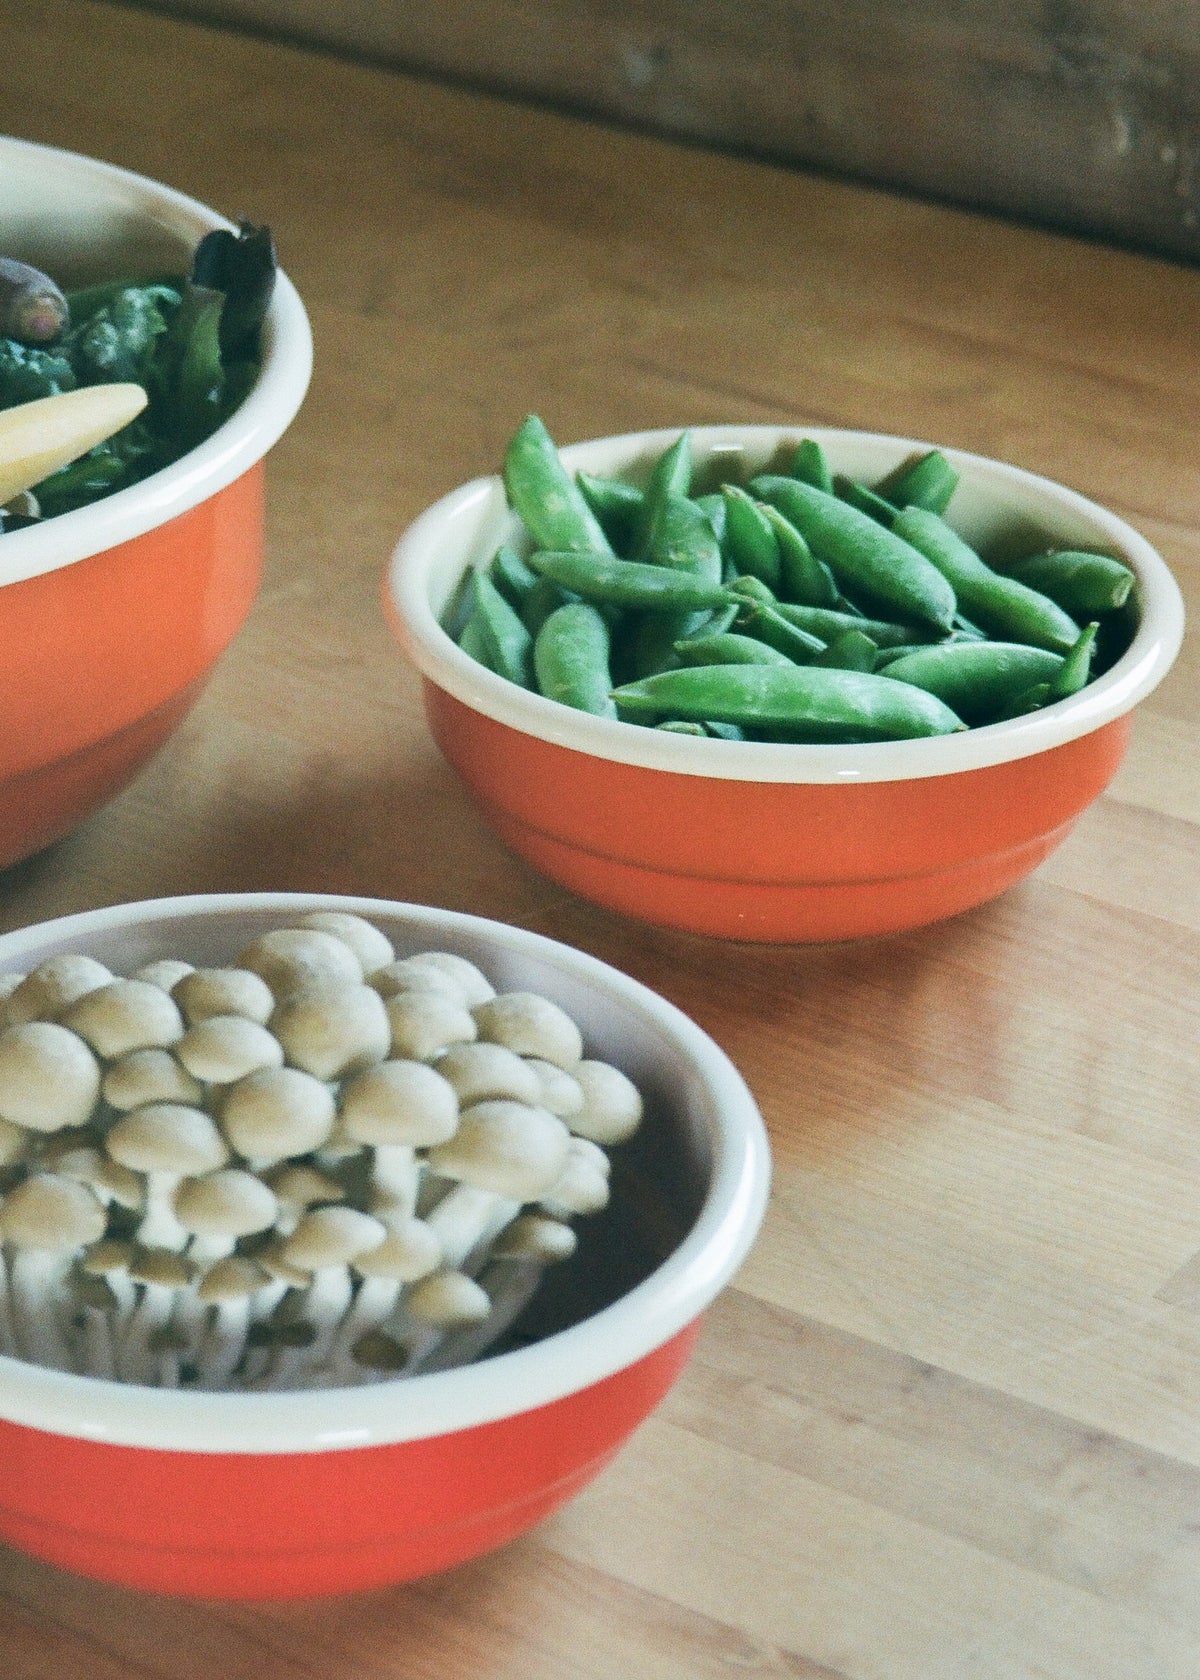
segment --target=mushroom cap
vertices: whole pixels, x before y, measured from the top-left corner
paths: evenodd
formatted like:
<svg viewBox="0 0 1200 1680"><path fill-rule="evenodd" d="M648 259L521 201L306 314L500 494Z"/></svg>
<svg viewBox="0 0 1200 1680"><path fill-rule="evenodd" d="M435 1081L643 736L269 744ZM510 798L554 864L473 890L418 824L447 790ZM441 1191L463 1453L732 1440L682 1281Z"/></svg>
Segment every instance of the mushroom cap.
<svg viewBox="0 0 1200 1680"><path fill-rule="evenodd" d="M60 1176L71 1178L102 1194L106 1192L121 1205L131 1209L141 1208L144 1201L144 1181L140 1175L123 1166L92 1145L82 1144L55 1154L53 1158L53 1171Z"/></svg>
<svg viewBox="0 0 1200 1680"><path fill-rule="evenodd" d="M459 1103L453 1088L440 1072L420 1061L389 1059L357 1075L342 1090L340 1100L340 1125L345 1134L359 1144L374 1146L403 1145L421 1149L450 1139L458 1126Z"/></svg>
<svg viewBox="0 0 1200 1680"><path fill-rule="evenodd" d="M210 1303L228 1302L245 1299L259 1291L270 1281L269 1274L255 1262L242 1256L234 1255L219 1260L207 1269L197 1286L197 1293L201 1300Z"/></svg>
<svg viewBox="0 0 1200 1680"><path fill-rule="evenodd" d="M493 1259L529 1260L544 1263L554 1263L570 1258L577 1249L577 1235L568 1223L542 1214L522 1214L513 1220L498 1237L490 1250Z"/></svg>
<svg viewBox="0 0 1200 1680"><path fill-rule="evenodd" d="M184 1024L175 1002L160 987L144 981L117 979L91 990L75 1001L63 1014L63 1023L84 1038L101 1057L110 1060L141 1048L170 1046L183 1036Z"/></svg>
<svg viewBox="0 0 1200 1680"><path fill-rule="evenodd" d="M56 1019L73 1003L88 992L108 983L114 978L111 971L98 961L80 954L65 953L47 959L37 966L4 1001L0 1016L5 1024Z"/></svg>
<svg viewBox="0 0 1200 1680"><path fill-rule="evenodd" d="M546 1208L557 1214L585 1215L597 1212L606 1206L610 1198L609 1165L607 1160L600 1164L586 1151L598 1149L587 1140L573 1137L566 1161L558 1177L541 1198ZM576 1147L583 1144L587 1149Z"/></svg>
<svg viewBox="0 0 1200 1680"><path fill-rule="evenodd" d="M49 1132L83 1124L90 1118L100 1095L101 1068L86 1042L66 1027L53 1022L29 1021L0 1030L0 1118L30 1131Z"/></svg>
<svg viewBox="0 0 1200 1680"><path fill-rule="evenodd" d="M307 1211L280 1246L281 1257L289 1265L310 1271L332 1266L346 1265L368 1251L379 1247L388 1236L388 1229L381 1221L355 1208L335 1205L318 1207Z"/></svg>
<svg viewBox="0 0 1200 1680"><path fill-rule="evenodd" d="M146 963L136 970L131 978L155 985L170 993L183 978L193 971L193 965L181 959L163 958Z"/></svg>
<svg viewBox="0 0 1200 1680"><path fill-rule="evenodd" d="M320 931L330 934L346 943L358 958L364 975L370 975L393 960L395 954L391 941L368 920L352 913L329 910L314 910L298 917L294 925L298 928Z"/></svg>
<svg viewBox="0 0 1200 1680"><path fill-rule="evenodd" d="M136 1248L129 1270L130 1276L137 1281L173 1289L185 1288L193 1279L196 1270L184 1257L172 1250L157 1248Z"/></svg>
<svg viewBox="0 0 1200 1680"><path fill-rule="evenodd" d="M405 1306L412 1316L433 1327L444 1328L482 1322L491 1312L491 1300L481 1286L463 1273L451 1270L432 1274L414 1283L405 1296Z"/></svg>
<svg viewBox="0 0 1200 1680"><path fill-rule="evenodd" d="M503 1045L479 1041L451 1045L436 1062L437 1072L452 1085L462 1106L490 1098L506 1098L547 1107L541 1098L542 1082L536 1070L523 1058Z"/></svg>
<svg viewBox="0 0 1200 1680"><path fill-rule="evenodd" d="M583 1093L583 1106L569 1117L571 1132L602 1145L616 1145L631 1137L641 1122L644 1110L641 1094L631 1080L618 1068L598 1060L582 1060L571 1070Z"/></svg>
<svg viewBox="0 0 1200 1680"><path fill-rule="evenodd" d="M534 1100L560 1117L568 1120L583 1107L583 1093L576 1078L570 1073L555 1064L536 1057L523 1058L526 1066L536 1073L539 1085L539 1094Z"/></svg>
<svg viewBox="0 0 1200 1680"><path fill-rule="evenodd" d="M266 982L276 1000L304 986L315 984L360 983L363 979L361 962L343 939L317 929L283 928L265 933L251 943L238 957L236 966L256 973Z"/></svg>
<svg viewBox="0 0 1200 1680"><path fill-rule="evenodd" d="M386 1058L391 1044L391 1028L384 1003L377 992L362 983L305 986L284 997L270 1018L270 1026L283 1048L288 1063L324 1080L339 1080Z"/></svg>
<svg viewBox="0 0 1200 1680"><path fill-rule="evenodd" d="M181 978L171 993L187 1021L194 1024L214 1016L238 1016L263 1025L269 1018L275 1002L271 989L260 975L244 968L197 968Z"/></svg>
<svg viewBox="0 0 1200 1680"><path fill-rule="evenodd" d="M353 1261L354 1270L364 1277L381 1277L403 1282L412 1282L434 1271L443 1261L442 1249L436 1233L422 1220L409 1218L387 1223L387 1236L380 1246L358 1255Z"/></svg>
<svg viewBox="0 0 1200 1680"><path fill-rule="evenodd" d="M105 1276L128 1271L134 1259L135 1246L130 1240L105 1238L92 1245L81 1258L79 1264L84 1272L98 1276Z"/></svg>
<svg viewBox="0 0 1200 1680"><path fill-rule="evenodd" d="M492 985L474 964L453 954L441 952L427 952L390 962L372 973L369 981L386 998L405 992L438 992L451 997L470 1009L495 995Z"/></svg>
<svg viewBox="0 0 1200 1680"><path fill-rule="evenodd" d="M239 1238L273 1227L279 1211L277 1199L272 1190L253 1174L238 1168L225 1168L204 1176L186 1179L179 1187L174 1198L176 1216L184 1229L195 1235Z"/></svg>
<svg viewBox="0 0 1200 1680"><path fill-rule="evenodd" d="M385 1006L391 1029L391 1054L397 1058L430 1061L454 1043L473 1042L479 1034L476 1022L464 1004L445 992L427 991L398 992L387 1000Z"/></svg>
<svg viewBox="0 0 1200 1680"><path fill-rule="evenodd" d="M545 1060L572 1072L583 1055L582 1037L577 1025L565 1011L548 999L537 993L518 991L500 994L476 1008L474 1012L480 1038L506 1045L517 1053Z"/></svg>
<svg viewBox="0 0 1200 1680"><path fill-rule="evenodd" d="M354 1345L352 1351L355 1361L367 1369L386 1371L400 1371L407 1364L408 1354L404 1346L381 1330L375 1329L363 1335Z"/></svg>
<svg viewBox="0 0 1200 1680"><path fill-rule="evenodd" d="M160 1048L147 1048L133 1051L110 1064L103 1073L101 1091L106 1102L113 1108L123 1112L153 1103L167 1102L198 1106L204 1094L200 1083L180 1065L171 1051Z"/></svg>
<svg viewBox="0 0 1200 1680"><path fill-rule="evenodd" d="M103 1236L107 1222L104 1208L86 1186L72 1179L49 1173L38 1173L24 1180L10 1191L0 1205L0 1237L18 1247L58 1252L67 1252L96 1242Z"/></svg>
<svg viewBox="0 0 1200 1680"><path fill-rule="evenodd" d="M283 1065L284 1051L276 1037L259 1023L238 1015L212 1015L190 1025L175 1047L175 1054L185 1070L197 1080L211 1084L230 1084L259 1069Z"/></svg>
<svg viewBox="0 0 1200 1680"><path fill-rule="evenodd" d="M9 1166L23 1155L28 1145L29 1140L26 1130L0 1118L0 1168Z"/></svg>
<svg viewBox="0 0 1200 1680"><path fill-rule="evenodd" d="M255 1253L254 1259L267 1273L270 1278L284 1282L291 1288L306 1288L312 1283L312 1273L290 1263L282 1255L280 1243L275 1242Z"/></svg>
<svg viewBox="0 0 1200 1680"><path fill-rule="evenodd" d="M271 1169L264 1176L264 1180L270 1187L280 1203L296 1207L308 1207L325 1202L337 1202L345 1199L346 1191L338 1181L310 1164L299 1162L289 1162Z"/></svg>
<svg viewBox="0 0 1200 1680"><path fill-rule="evenodd" d="M27 976L21 972L7 972L0 974L0 1006L22 984ZM0 1019L0 1024L11 1024L6 1021ZM4 1012L0 1011L0 1016Z"/></svg>
<svg viewBox="0 0 1200 1680"><path fill-rule="evenodd" d="M159 1172L187 1177L209 1173L225 1165L229 1158L229 1151L214 1121L202 1110L181 1104L155 1103L132 1111L121 1118L106 1135L106 1146L110 1155L122 1165L138 1172L149 1173Z"/></svg>
<svg viewBox="0 0 1200 1680"><path fill-rule="evenodd" d="M462 1112L455 1137L427 1151L427 1161L434 1172L521 1202L540 1199L558 1179L568 1159L570 1135L562 1121L543 1109L498 1098L473 1105Z"/></svg>
<svg viewBox="0 0 1200 1680"><path fill-rule="evenodd" d="M280 1067L255 1071L228 1088L221 1109L221 1121L226 1137L238 1153L251 1160L274 1163L318 1149L330 1138L336 1113L334 1097L325 1084L299 1069Z"/></svg>

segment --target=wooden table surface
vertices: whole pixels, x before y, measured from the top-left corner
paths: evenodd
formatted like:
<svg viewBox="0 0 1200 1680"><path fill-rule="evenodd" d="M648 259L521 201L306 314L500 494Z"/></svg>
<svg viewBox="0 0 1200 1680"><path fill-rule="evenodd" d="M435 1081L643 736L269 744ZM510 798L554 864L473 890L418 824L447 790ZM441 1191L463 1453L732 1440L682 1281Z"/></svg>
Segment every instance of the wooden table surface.
<svg viewBox="0 0 1200 1680"><path fill-rule="evenodd" d="M7 1680L443 1680L711 1680L736 1673L825 1680L1192 1680L1200 1674L1200 779L1193 744L1200 675L1194 642L1140 715L1127 768L1066 844L1030 881L982 910L907 937L820 949L720 945L623 922L540 880L499 846L436 753L377 606L380 569L405 522L450 486L493 467L517 418L535 408L563 441L648 426L729 421L848 424L926 437L1019 462L1112 506L1158 544L1190 598L1200 593L1200 479L1193 422L1200 367L1200 273L1162 263L86 0L1 0L3 126L135 168L271 227L314 321L316 377L302 414L270 459L268 580L251 618L190 721L120 798L47 853L0 877L3 927L128 898L217 889L326 889L429 902L494 915L586 948L658 988L732 1053L762 1104L776 1156L774 1200L757 1250L714 1310L687 1376L609 1470L574 1504L504 1552L421 1584L334 1601L266 1607L171 1603L79 1581L12 1553L0 1553L0 1674Z"/></svg>

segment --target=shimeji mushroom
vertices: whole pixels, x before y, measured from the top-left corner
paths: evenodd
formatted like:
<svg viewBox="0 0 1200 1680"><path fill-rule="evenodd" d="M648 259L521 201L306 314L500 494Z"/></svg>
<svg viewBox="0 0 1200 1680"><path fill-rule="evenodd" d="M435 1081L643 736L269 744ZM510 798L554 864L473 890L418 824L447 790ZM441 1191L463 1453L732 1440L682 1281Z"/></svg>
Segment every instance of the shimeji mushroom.
<svg viewBox="0 0 1200 1680"><path fill-rule="evenodd" d="M430 1274L415 1283L406 1291L401 1306L388 1322L388 1333L405 1346L407 1353L404 1374L415 1374L438 1347L448 1332L486 1322L492 1308L490 1297L477 1281L457 1270L449 1269Z"/></svg>
<svg viewBox="0 0 1200 1680"><path fill-rule="evenodd" d="M207 1270L197 1286L198 1297L212 1315L196 1357L197 1387L206 1390L220 1389L231 1381L245 1354L253 1301L271 1282L269 1274L252 1259L233 1254L215 1263Z"/></svg>
<svg viewBox="0 0 1200 1680"><path fill-rule="evenodd" d="M7 1120L0 1119L0 1170L18 1161L25 1155L29 1141L27 1131Z"/></svg>
<svg viewBox="0 0 1200 1680"><path fill-rule="evenodd" d="M328 1361L332 1381L353 1380L357 1373L352 1351L363 1336L380 1327L393 1311L404 1285L414 1282L438 1269L442 1263L442 1249L435 1233L421 1220L388 1221L388 1235L381 1245L357 1256L351 1266L360 1279L351 1305L339 1326Z"/></svg>
<svg viewBox="0 0 1200 1680"><path fill-rule="evenodd" d="M167 1331L179 1294L190 1286L194 1275L192 1266L176 1251L159 1248L138 1248L129 1269L131 1278L141 1285L141 1295L127 1326L117 1353L118 1371L124 1381L177 1387L179 1372L179 1347L165 1342L163 1333Z"/></svg>
<svg viewBox="0 0 1200 1680"><path fill-rule="evenodd" d="M340 1202L346 1200L346 1190L336 1179L309 1163L289 1161L266 1172L263 1179L276 1196L278 1210L274 1228L282 1237L290 1234L304 1212L310 1207L322 1204Z"/></svg>
<svg viewBox="0 0 1200 1680"><path fill-rule="evenodd" d="M200 1177L190 1178L181 1183L175 1195L175 1212L181 1226L192 1235L185 1255L189 1262L202 1270L232 1255L238 1240L273 1227L279 1208L273 1191L257 1177L241 1168L224 1168ZM173 1324L191 1352L202 1340L207 1310L198 1294L192 1293L180 1299Z"/></svg>
<svg viewBox="0 0 1200 1680"><path fill-rule="evenodd" d="M168 1049L148 1048L133 1051L108 1065L102 1077L101 1094L111 1108L123 1112L155 1103L171 1103L198 1106L205 1096L200 1082L185 1070Z"/></svg>
<svg viewBox="0 0 1200 1680"><path fill-rule="evenodd" d="M275 1006L274 996L264 978L248 969L232 968L197 968L179 980L172 990L172 995L187 1021L193 1025L214 1016L239 1016L264 1026Z"/></svg>
<svg viewBox="0 0 1200 1680"><path fill-rule="evenodd" d="M587 1139L572 1136L565 1161L558 1177L540 1199L541 1208L555 1217L564 1218L598 1212L606 1206L610 1197L610 1163L603 1149Z"/></svg>
<svg viewBox="0 0 1200 1680"><path fill-rule="evenodd" d="M271 1017L269 1025L282 1047L288 1063L324 1081L339 1081L383 1060L390 1051L392 1032L385 1006L379 994L364 983L306 986L284 996Z"/></svg>
<svg viewBox="0 0 1200 1680"><path fill-rule="evenodd" d="M433 991L450 996L470 1010L495 996L495 989L478 968L466 959L445 952L425 952L389 963L370 974L370 983L386 998L405 992Z"/></svg>
<svg viewBox="0 0 1200 1680"><path fill-rule="evenodd" d="M51 1174L36 1173L15 1186L0 1204L0 1238L15 1249L10 1264L10 1305L16 1345L22 1355L33 1362L65 1370L73 1369L73 1359L59 1315L64 1306L63 1287L76 1253L102 1236L107 1222L103 1206L83 1184Z"/></svg>
<svg viewBox="0 0 1200 1680"><path fill-rule="evenodd" d="M121 1165L95 1145L82 1144L60 1151L55 1149L47 1154L46 1162L56 1174L73 1179L87 1186L106 1208L113 1203L130 1210L141 1210L144 1201L145 1184L141 1175Z"/></svg>
<svg viewBox="0 0 1200 1680"><path fill-rule="evenodd" d="M340 911L318 910L300 915L293 924L296 928L320 931L343 940L357 956L364 975L368 976L392 961L395 953L390 940L370 922L354 914Z"/></svg>
<svg viewBox="0 0 1200 1680"><path fill-rule="evenodd" d="M229 1087L221 1107L221 1125L230 1143L255 1172L321 1148L332 1132L336 1111L334 1096L325 1084L301 1070L281 1067L257 1071Z"/></svg>
<svg viewBox="0 0 1200 1680"><path fill-rule="evenodd" d="M388 1060L366 1070L343 1086L340 1098L340 1128L349 1140L372 1150L371 1183L371 1211L408 1217L415 1209L420 1169L415 1151L448 1142L458 1127L459 1105L453 1086L436 1070L423 1063L409 1060Z"/></svg>
<svg viewBox="0 0 1200 1680"><path fill-rule="evenodd" d="M485 1040L503 1044L522 1055L536 1057L572 1072L582 1058L583 1046L579 1028L569 1015L556 1004L536 993L518 991L500 994L474 1009L479 1036Z"/></svg>
<svg viewBox="0 0 1200 1680"><path fill-rule="evenodd" d="M637 1129L643 1117L643 1102L640 1092L626 1074L610 1064L595 1060L582 1060L571 1070L583 1093L583 1107L569 1116L568 1123L572 1132L601 1145L611 1146L626 1141Z"/></svg>
<svg viewBox="0 0 1200 1680"><path fill-rule="evenodd" d="M13 992L21 985L26 978L26 974L19 972L0 973L0 1024L11 1024L4 1017L4 1005Z"/></svg>
<svg viewBox="0 0 1200 1680"><path fill-rule="evenodd" d="M584 1100L582 1089L573 1074L551 1062L535 1057L525 1057L523 1062L537 1076L538 1092L533 1100L567 1121L582 1109Z"/></svg>
<svg viewBox="0 0 1200 1680"><path fill-rule="evenodd" d="M73 1303L72 1326L78 1333L72 1340L77 1350L73 1357L74 1368L80 1373L111 1380L117 1376L114 1313L117 1297L103 1278L78 1269L70 1275L69 1284Z"/></svg>
<svg viewBox="0 0 1200 1680"><path fill-rule="evenodd" d="M236 966L256 973L266 982L276 1001L302 987L315 984L359 983L363 980L362 965L345 941L331 934L313 929L282 928L263 934L249 945L237 958Z"/></svg>
<svg viewBox="0 0 1200 1680"><path fill-rule="evenodd" d="M86 1043L68 1028L53 1022L29 1021L0 1030L0 1118L28 1132L49 1133L86 1124L99 1098L101 1073L99 1063Z"/></svg>
<svg viewBox="0 0 1200 1680"><path fill-rule="evenodd" d="M0 1010L0 1022L11 1025L38 1020L55 1020L80 997L112 981L112 971L97 961L84 955L64 954L47 959L36 967L4 1000Z"/></svg>
<svg viewBox="0 0 1200 1680"><path fill-rule="evenodd" d="M135 971L133 979L155 985L169 993L187 975L193 972L193 965L180 959L164 958L148 962Z"/></svg>
<svg viewBox="0 0 1200 1680"><path fill-rule="evenodd" d="M485 1099L504 1098L545 1107L550 1106L541 1101L542 1082L536 1070L527 1061L505 1046L481 1041L452 1045L436 1061L436 1071L453 1086L462 1107Z"/></svg>
<svg viewBox="0 0 1200 1680"><path fill-rule="evenodd" d="M312 1281L299 1304L299 1313L316 1333L306 1351L306 1364L316 1371L326 1362L332 1350L339 1325L351 1305L354 1284L348 1267L360 1256L381 1246L389 1234L383 1222L357 1209L338 1205L315 1208L306 1213L280 1247L284 1262L312 1273Z"/></svg>
<svg viewBox="0 0 1200 1680"><path fill-rule="evenodd" d="M426 1217L441 1242L448 1266L467 1266L516 1215L523 1203L540 1199L556 1183L568 1158L570 1135L562 1121L543 1109L498 1098L476 1104L462 1111L457 1133L445 1143L429 1149L426 1158L433 1172L459 1181Z"/></svg>
<svg viewBox="0 0 1200 1680"><path fill-rule="evenodd" d="M201 1110L181 1104L157 1103L132 1111L118 1120L106 1136L107 1152L123 1166L147 1176L146 1213L136 1235L139 1243L148 1248L182 1250L190 1237L175 1215L173 1200L181 1180L215 1171L229 1160L229 1151L213 1119Z"/></svg>
<svg viewBox="0 0 1200 1680"><path fill-rule="evenodd" d="M470 1362L491 1346L509 1329L538 1288L545 1266L568 1259L576 1250L577 1238L569 1225L545 1216L522 1214L507 1228L492 1248L490 1261L478 1280L491 1305L486 1318L451 1331L434 1347L427 1348L420 1365L423 1371L449 1369Z"/></svg>
<svg viewBox="0 0 1200 1680"><path fill-rule="evenodd" d="M88 1249L79 1261L79 1269L83 1274L102 1279L106 1284L114 1303L111 1330L114 1354L118 1358L122 1338L137 1301L137 1290L128 1273L135 1256L134 1243L123 1239L103 1238Z"/></svg>
<svg viewBox="0 0 1200 1680"><path fill-rule="evenodd" d="M79 1034L104 1060L111 1060L142 1048L171 1046L183 1036L184 1023L177 1007L169 995L156 985L142 981L117 979L90 991L70 1006L62 1016L63 1024Z"/></svg>
<svg viewBox="0 0 1200 1680"><path fill-rule="evenodd" d="M430 1061L454 1044L474 1041L478 1035L476 1022L464 1003L444 992L398 992L386 1001L386 1011L391 1027L391 1052L397 1058Z"/></svg>
<svg viewBox="0 0 1200 1680"><path fill-rule="evenodd" d="M276 1037L264 1026L239 1015L212 1015L192 1024L174 1047L174 1054L187 1073L203 1084L230 1085L260 1069L282 1066L285 1051Z"/></svg>

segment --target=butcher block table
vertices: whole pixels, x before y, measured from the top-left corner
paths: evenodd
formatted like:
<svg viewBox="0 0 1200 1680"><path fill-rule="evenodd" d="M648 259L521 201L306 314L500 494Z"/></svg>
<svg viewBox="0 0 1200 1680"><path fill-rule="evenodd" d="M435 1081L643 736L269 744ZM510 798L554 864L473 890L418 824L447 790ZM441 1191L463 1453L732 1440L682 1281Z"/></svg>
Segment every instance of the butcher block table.
<svg viewBox="0 0 1200 1680"><path fill-rule="evenodd" d="M608 128L381 70L88 0L0 0L2 126L20 136L90 153L164 180L231 214L269 223L313 320L317 366L308 402L269 462L269 574L253 615L191 719L123 795L46 853L0 876L3 928L126 899L214 890L309 889L427 902L504 919L587 949L667 995L727 1048L759 1099L775 1151L774 1199L757 1249L713 1311L685 1379L607 1471L573 1504L500 1554L414 1585L325 1602L235 1606L155 1599L72 1578L0 1551L0 1675L5 1680L729 1680L1198 1680L1200 1663L1200 665L1193 641L1137 718L1131 755L1113 787L1037 875L987 908L908 936L822 949L721 944L622 921L539 879L498 844L436 751L379 607L379 579L394 538L426 504L494 466L519 417L537 410L562 442L634 429L730 421L860 426L927 438L1019 463L1113 507L1160 548L1192 603L1200 594L1200 274L1158 260Z"/></svg>

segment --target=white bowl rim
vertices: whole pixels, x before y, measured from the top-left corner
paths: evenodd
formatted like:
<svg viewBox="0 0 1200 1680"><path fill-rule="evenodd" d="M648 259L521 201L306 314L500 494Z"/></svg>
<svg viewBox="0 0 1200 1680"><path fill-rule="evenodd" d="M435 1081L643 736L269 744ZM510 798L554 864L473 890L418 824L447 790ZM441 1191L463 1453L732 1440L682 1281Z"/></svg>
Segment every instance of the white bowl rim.
<svg viewBox="0 0 1200 1680"><path fill-rule="evenodd" d="M717 1117L711 1183L696 1221L680 1245L647 1279L617 1301L570 1328L524 1348L452 1370L356 1388L256 1394L203 1393L150 1389L45 1369L0 1355L0 1419L41 1431L112 1444L163 1450L221 1453L296 1453L363 1448L441 1436L530 1411L588 1387L652 1353L698 1317L728 1281L749 1251L766 1209L771 1160L765 1127L754 1099L731 1060L697 1024L663 997L594 956L534 932L467 913L376 898L316 893L208 893L152 900L77 913L0 935L0 970L21 967L22 955L54 939L86 939L99 932L171 918L265 911L284 915L311 909L339 909L362 915L401 915L424 935L456 930L547 958L652 1019L702 1075Z"/></svg>
<svg viewBox="0 0 1200 1680"><path fill-rule="evenodd" d="M1143 615L1129 649L1108 671L1072 698L1024 717L948 736L861 745L790 745L698 739L580 713L506 681L463 653L439 624L428 599L430 569L449 524L487 501L500 481L494 476L469 481L430 506L404 532L386 569L383 592L384 611L404 652L426 679L470 708L522 732L559 746L641 768L714 779L783 783L881 782L925 778L987 768L1048 751L1096 730L1133 709L1164 677L1178 652L1183 632L1183 602L1176 580L1151 544L1118 515L1063 485L1004 462L926 441L851 429L789 425L692 426L692 438L700 450L777 445L790 438L811 437L832 453L848 440L888 446L897 455L939 448L958 469L1023 487L1094 523L1137 573ZM589 440L564 447L560 455L570 469L588 466L594 452L618 450L630 459L667 447L684 428L672 427Z"/></svg>
<svg viewBox="0 0 1200 1680"><path fill-rule="evenodd" d="M306 312L292 281L280 270L265 325L263 362L258 380L234 413L203 443L140 482L89 505L4 535L0 547L0 586L43 575L137 537L186 512L236 480L265 455L291 423L305 395L311 375L312 337ZM194 199L149 178L97 159L8 136L0 136L0 168L19 162L34 168L38 158L50 157L77 167L80 176L128 184L193 228L197 239L214 228L236 229L236 224Z"/></svg>

